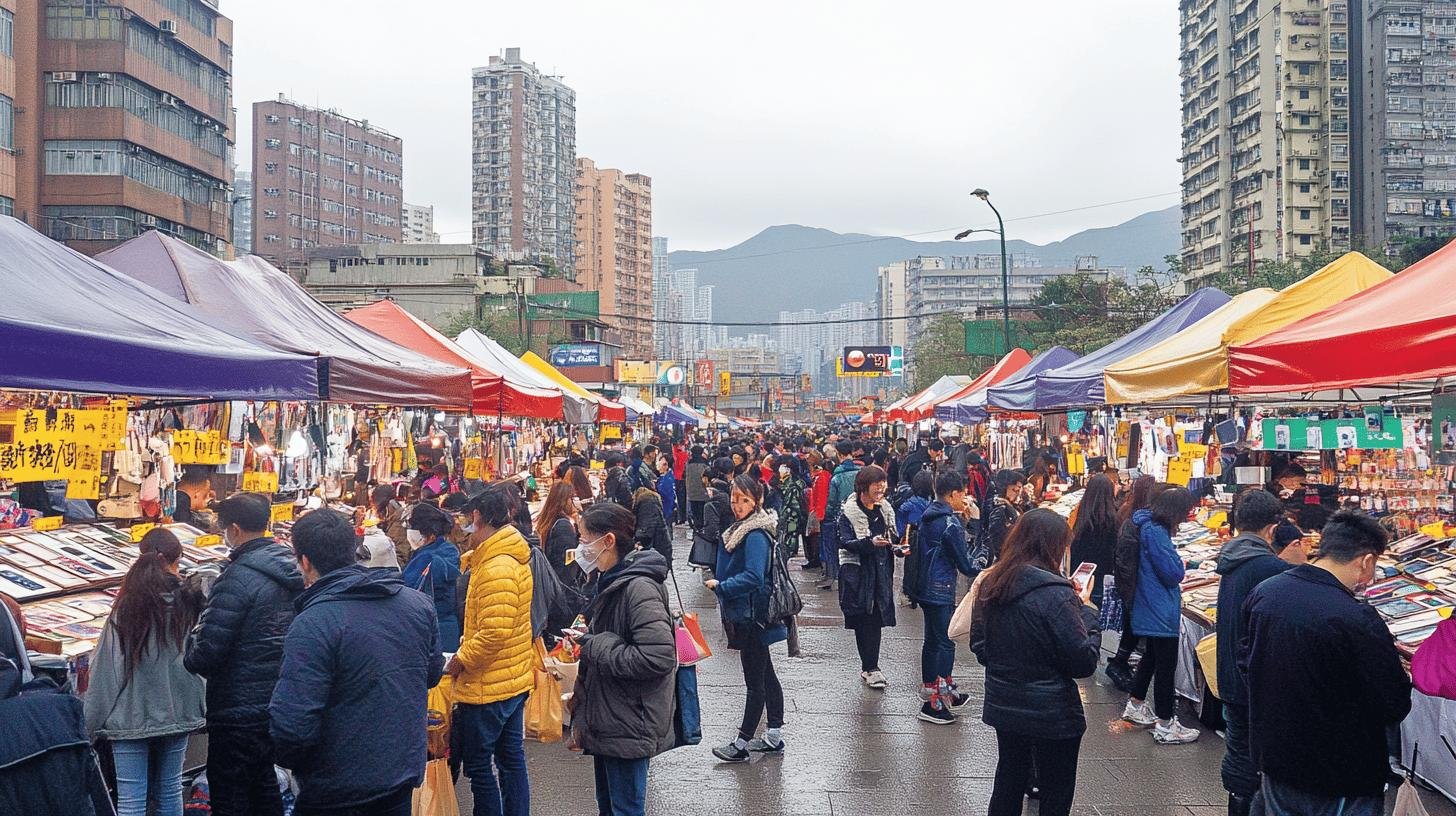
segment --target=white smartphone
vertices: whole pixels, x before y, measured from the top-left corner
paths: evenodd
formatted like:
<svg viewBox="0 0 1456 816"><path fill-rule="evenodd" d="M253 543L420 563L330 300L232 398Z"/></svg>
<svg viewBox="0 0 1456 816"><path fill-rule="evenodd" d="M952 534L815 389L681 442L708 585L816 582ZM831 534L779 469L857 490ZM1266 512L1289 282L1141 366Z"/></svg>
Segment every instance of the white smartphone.
<svg viewBox="0 0 1456 816"><path fill-rule="evenodd" d="M1082 562L1073 573L1070 578L1079 595L1085 593L1087 587L1090 583L1096 571L1096 564L1089 562Z"/></svg>

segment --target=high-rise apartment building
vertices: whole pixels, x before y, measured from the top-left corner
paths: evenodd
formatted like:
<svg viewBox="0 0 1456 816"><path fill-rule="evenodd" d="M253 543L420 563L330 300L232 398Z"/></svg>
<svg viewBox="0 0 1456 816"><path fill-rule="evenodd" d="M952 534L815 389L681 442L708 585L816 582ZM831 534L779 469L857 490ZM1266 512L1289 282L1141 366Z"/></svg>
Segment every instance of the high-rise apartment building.
<svg viewBox="0 0 1456 816"><path fill-rule="evenodd" d="M576 202L577 280L590 290L598 290L603 313L617 316L605 319L616 324L622 338L623 352L629 359L650 359L654 352L653 261L651 227L652 200L651 179L643 174L629 174L612 168L598 168L590 158L577 158Z"/></svg>
<svg viewBox="0 0 1456 816"><path fill-rule="evenodd" d="M668 305L670 286L668 251L668 238L659 236L652 237L653 325L653 341L654 353L658 359L665 359L667 355L667 338L669 326L664 321L669 318Z"/></svg>
<svg viewBox="0 0 1456 816"><path fill-rule="evenodd" d="M881 345L905 347L908 343L908 321L899 318L907 314L909 266L913 263L907 259L878 267L876 298L873 309L876 317L880 318L878 324L878 340Z"/></svg>
<svg viewBox="0 0 1456 816"><path fill-rule="evenodd" d="M706 324L713 318L713 285L699 286L697 282L698 269L689 268L669 271L665 291L665 318L672 322L664 325L664 348L658 359L674 360L686 364L701 359L704 351L709 348L724 345L727 341L727 334L723 327L714 327Z"/></svg>
<svg viewBox="0 0 1456 816"><path fill-rule="evenodd" d="M11 212L47 234L86 252L97 252L155 227L211 252L226 253L231 242L233 110L231 92L232 24L211 1L197 0L0 0L0 212Z"/></svg>
<svg viewBox="0 0 1456 816"><path fill-rule="evenodd" d="M279 266L295 271L307 263L308 249L366 243L399 243L402 235L402 140L364 120L353 119L333 110L312 108L280 96L276 99L253 104L253 252Z"/></svg>
<svg viewBox="0 0 1456 816"><path fill-rule="evenodd" d="M13 215L15 211L16 187L15 126L16 67L15 52L15 0L0 0L0 215Z"/></svg>
<svg viewBox="0 0 1456 816"><path fill-rule="evenodd" d="M775 327L775 341L781 355L786 373L796 371L811 375L817 393L838 393L841 384L834 375L833 363L846 346L877 344L877 324L869 321L871 309L867 303L855 301L824 312L813 309L779 312L778 320L782 325Z"/></svg>
<svg viewBox="0 0 1456 816"><path fill-rule="evenodd" d="M232 200L232 239L237 255L250 254L252 243L252 192L251 171L235 170L234 193Z"/></svg>
<svg viewBox="0 0 1456 816"><path fill-rule="evenodd" d="M402 213L403 221L402 242L416 244L440 244L440 236L434 229L434 205L417 205L404 203Z"/></svg>
<svg viewBox="0 0 1456 816"><path fill-rule="evenodd" d="M1370 123L1352 144L1351 173L1353 180L1352 221L1356 239L1364 246L1377 247L1400 237L1450 236L1456 229L1456 59L1456 2L1449 0L1418 2L1392 0L1350 0L1352 120Z"/></svg>
<svg viewBox="0 0 1456 816"><path fill-rule="evenodd" d="M1339 251L1351 247L1351 120L1349 8L1345 0L1180 0L1183 172L1182 259L1190 290L1211 274L1263 260L1293 260L1322 250Z"/></svg>
<svg viewBox="0 0 1456 816"><path fill-rule="evenodd" d="M550 261L565 277L574 278L576 250L576 175L575 92L556 77L544 74L533 64L522 62L519 48L507 48L503 57L492 55L487 66L474 69L472 76L472 242L495 256L511 260Z"/></svg>

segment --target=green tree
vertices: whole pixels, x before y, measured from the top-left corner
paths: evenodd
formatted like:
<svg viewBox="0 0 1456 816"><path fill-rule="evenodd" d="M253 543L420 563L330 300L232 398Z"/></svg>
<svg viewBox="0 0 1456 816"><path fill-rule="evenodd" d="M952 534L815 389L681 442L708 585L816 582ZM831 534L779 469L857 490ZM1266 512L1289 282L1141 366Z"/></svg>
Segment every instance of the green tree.
<svg viewBox="0 0 1456 816"><path fill-rule="evenodd" d="M943 376L957 376L976 375L995 364L995 358L965 354L965 334L964 323L958 315L943 314L935 317L912 338L908 377L911 393L925 389Z"/></svg>
<svg viewBox="0 0 1456 816"><path fill-rule="evenodd" d="M1151 319L1169 307L1177 298L1173 295L1174 277L1168 273L1158 273L1151 267L1143 267L1131 279L1082 273L1054 277L1047 281L1032 299L1030 306L1036 312L1036 319L1024 324L1038 351L1059 345L1084 354L1118 338Z"/></svg>
<svg viewBox="0 0 1456 816"><path fill-rule="evenodd" d="M479 312L467 309L449 315L437 321L435 328L448 337L453 338L469 328L474 328L503 346L513 354L519 355L526 351L526 344L520 330L517 310L509 305L484 303Z"/></svg>

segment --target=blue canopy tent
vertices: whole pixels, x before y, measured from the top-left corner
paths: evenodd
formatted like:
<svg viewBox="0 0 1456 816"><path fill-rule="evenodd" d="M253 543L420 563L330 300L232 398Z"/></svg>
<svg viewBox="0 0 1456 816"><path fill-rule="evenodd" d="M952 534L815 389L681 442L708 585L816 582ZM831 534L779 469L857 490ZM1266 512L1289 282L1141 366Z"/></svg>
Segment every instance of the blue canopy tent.
<svg viewBox="0 0 1456 816"><path fill-rule="evenodd" d="M316 358L267 348L215 327L208 317L192 307L46 237L15 218L0 216L0 280L6 295L0 302L0 336L7 351L0 365L0 388L57 390L83 393L202 398L215 400L320 399L320 385Z"/></svg>
<svg viewBox="0 0 1456 816"><path fill-rule="evenodd" d="M991 400L991 395L994 391L1004 399L1028 401L1033 394L1037 374L1069 364L1079 358L1075 353L1061 346L1054 346L1032 358L1015 376L1000 384L978 389L959 400L938 406L934 415L941 421L952 421L964 424L972 424L985 421L989 416L988 403L1007 408Z"/></svg>
<svg viewBox="0 0 1456 816"><path fill-rule="evenodd" d="M655 424L662 425L673 425L698 426L700 420L675 405L667 404L658 409L655 415Z"/></svg>

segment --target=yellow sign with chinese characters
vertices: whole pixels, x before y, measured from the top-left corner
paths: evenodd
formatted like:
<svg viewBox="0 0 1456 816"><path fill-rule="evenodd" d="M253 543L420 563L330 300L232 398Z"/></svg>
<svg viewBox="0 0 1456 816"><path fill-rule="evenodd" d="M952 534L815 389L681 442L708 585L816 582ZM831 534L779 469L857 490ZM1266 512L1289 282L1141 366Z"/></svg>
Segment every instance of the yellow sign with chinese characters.
<svg viewBox="0 0 1456 816"><path fill-rule="evenodd" d="M204 464L219 465L228 463L231 446L218 430L199 431L182 429L174 431L172 435L172 455L177 464Z"/></svg>
<svg viewBox="0 0 1456 816"><path fill-rule="evenodd" d="M276 503L271 506L270 517L270 522L293 521L295 514L295 505L290 502L285 503Z"/></svg>
<svg viewBox="0 0 1456 816"><path fill-rule="evenodd" d="M278 474L274 472L254 472L243 473L242 488L244 492L276 493L278 489Z"/></svg>
<svg viewBox="0 0 1456 816"><path fill-rule="evenodd" d="M465 458L463 465L463 477L466 479L482 479L483 465L483 459L476 457Z"/></svg>
<svg viewBox="0 0 1456 816"><path fill-rule="evenodd" d="M101 426L107 411L101 410L54 409L22 409L0 416L0 437L9 440L0 444L0 476L18 482L69 479L94 480L99 485L103 447Z"/></svg>
<svg viewBox="0 0 1456 816"><path fill-rule="evenodd" d="M51 531L60 528L64 521L64 516L50 516L36 519L32 523L32 529L36 531Z"/></svg>
<svg viewBox="0 0 1456 816"><path fill-rule="evenodd" d="M1168 483L1176 486L1187 487L1191 479L1192 471L1192 461L1181 457L1174 457L1168 461Z"/></svg>

